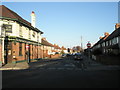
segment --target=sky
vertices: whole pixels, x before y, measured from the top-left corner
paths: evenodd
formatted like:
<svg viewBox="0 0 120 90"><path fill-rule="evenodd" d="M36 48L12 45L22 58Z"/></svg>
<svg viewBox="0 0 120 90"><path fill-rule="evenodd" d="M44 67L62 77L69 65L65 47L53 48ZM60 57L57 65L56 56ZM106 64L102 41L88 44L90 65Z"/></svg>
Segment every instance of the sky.
<svg viewBox="0 0 120 90"><path fill-rule="evenodd" d="M65 46L67 48L71 48L74 46L79 46L82 42L83 48L86 48L86 44L87 44L89 40L92 45L93 45L98 41L100 36L104 36L104 32L107 32L112 33L115 29L115 23L118 23L118 2L3 2L2 4L4 5L15 12L23 18L28 21L31 22L31 19L30 15L32 11L34 11L36 15L36 27L45 33L41 36L46 37L46 38L49 42L53 44L58 44L61 48L61 46ZM82 36L82 41L81 39Z"/></svg>

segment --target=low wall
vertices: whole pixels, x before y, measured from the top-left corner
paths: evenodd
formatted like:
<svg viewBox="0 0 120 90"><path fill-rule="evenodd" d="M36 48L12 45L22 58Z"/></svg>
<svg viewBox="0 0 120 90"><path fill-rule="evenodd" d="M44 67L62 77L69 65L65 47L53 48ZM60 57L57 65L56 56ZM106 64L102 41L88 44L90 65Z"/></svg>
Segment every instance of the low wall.
<svg viewBox="0 0 120 90"><path fill-rule="evenodd" d="M93 59L103 64L112 65L120 65L120 56L116 56L104 55L100 55L94 56L93 54L92 59Z"/></svg>
<svg viewBox="0 0 120 90"><path fill-rule="evenodd" d="M59 58L60 56L60 54L56 54L54 55L50 55L50 58Z"/></svg>

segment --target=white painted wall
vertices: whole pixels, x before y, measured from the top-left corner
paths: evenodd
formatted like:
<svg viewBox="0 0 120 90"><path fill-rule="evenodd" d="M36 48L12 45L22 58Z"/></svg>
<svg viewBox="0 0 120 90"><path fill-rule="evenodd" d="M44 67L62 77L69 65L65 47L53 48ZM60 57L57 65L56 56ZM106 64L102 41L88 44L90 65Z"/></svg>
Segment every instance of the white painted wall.
<svg viewBox="0 0 120 90"><path fill-rule="evenodd" d="M15 22L17 21L12 21L8 20L10 21L6 20L0 20L0 24L2 25L3 24L7 24L12 25L12 33L8 33L7 35L12 36L20 37L20 27L22 28L22 38L29 39L33 41L40 42L41 44L41 40L42 38L41 33L30 29L30 28L24 26L21 27L19 23ZM35 35L35 37L33 37L33 32ZM29 32L30 34L30 39L29 36ZM38 38L39 36L39 40Z"/></svg>

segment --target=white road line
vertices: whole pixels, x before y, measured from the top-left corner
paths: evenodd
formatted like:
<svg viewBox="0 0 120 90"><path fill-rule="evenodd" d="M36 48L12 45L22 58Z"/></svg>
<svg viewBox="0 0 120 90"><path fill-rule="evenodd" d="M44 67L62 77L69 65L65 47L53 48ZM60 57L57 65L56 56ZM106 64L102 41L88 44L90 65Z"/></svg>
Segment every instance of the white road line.
<svg viewBox="0 0 120 90"><path fill-rule="evenodd" d="M56 68L59 70L64 70L64 68Z"/></svg>
<svg viewBox="0 0 120 90"><path fill-rule="evenodd" d="M83 70L81 68L77 68L74 70Z"/></svg>
<svg viewBox="0 0 120 90"><path fill-rule="evenodd" d="M73 68L66 68L66 70L73 70Z"/></svg>
<svg viewBox="0 0 120 90"><path fill-rule="evenodd" d="M57 68L46 68L50 70L55 70Z"/></svg>

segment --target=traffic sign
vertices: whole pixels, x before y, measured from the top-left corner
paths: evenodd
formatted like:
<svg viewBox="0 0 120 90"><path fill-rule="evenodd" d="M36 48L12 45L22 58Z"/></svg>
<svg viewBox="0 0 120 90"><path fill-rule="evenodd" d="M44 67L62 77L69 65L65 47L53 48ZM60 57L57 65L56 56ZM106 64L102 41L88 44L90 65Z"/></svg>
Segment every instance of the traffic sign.
<svg viewBox="0 0 120 90"><path fill-rule="evenodd" d="M91 43L89 41L87 44L88 49L89 48L91 48Z"/></svg>

